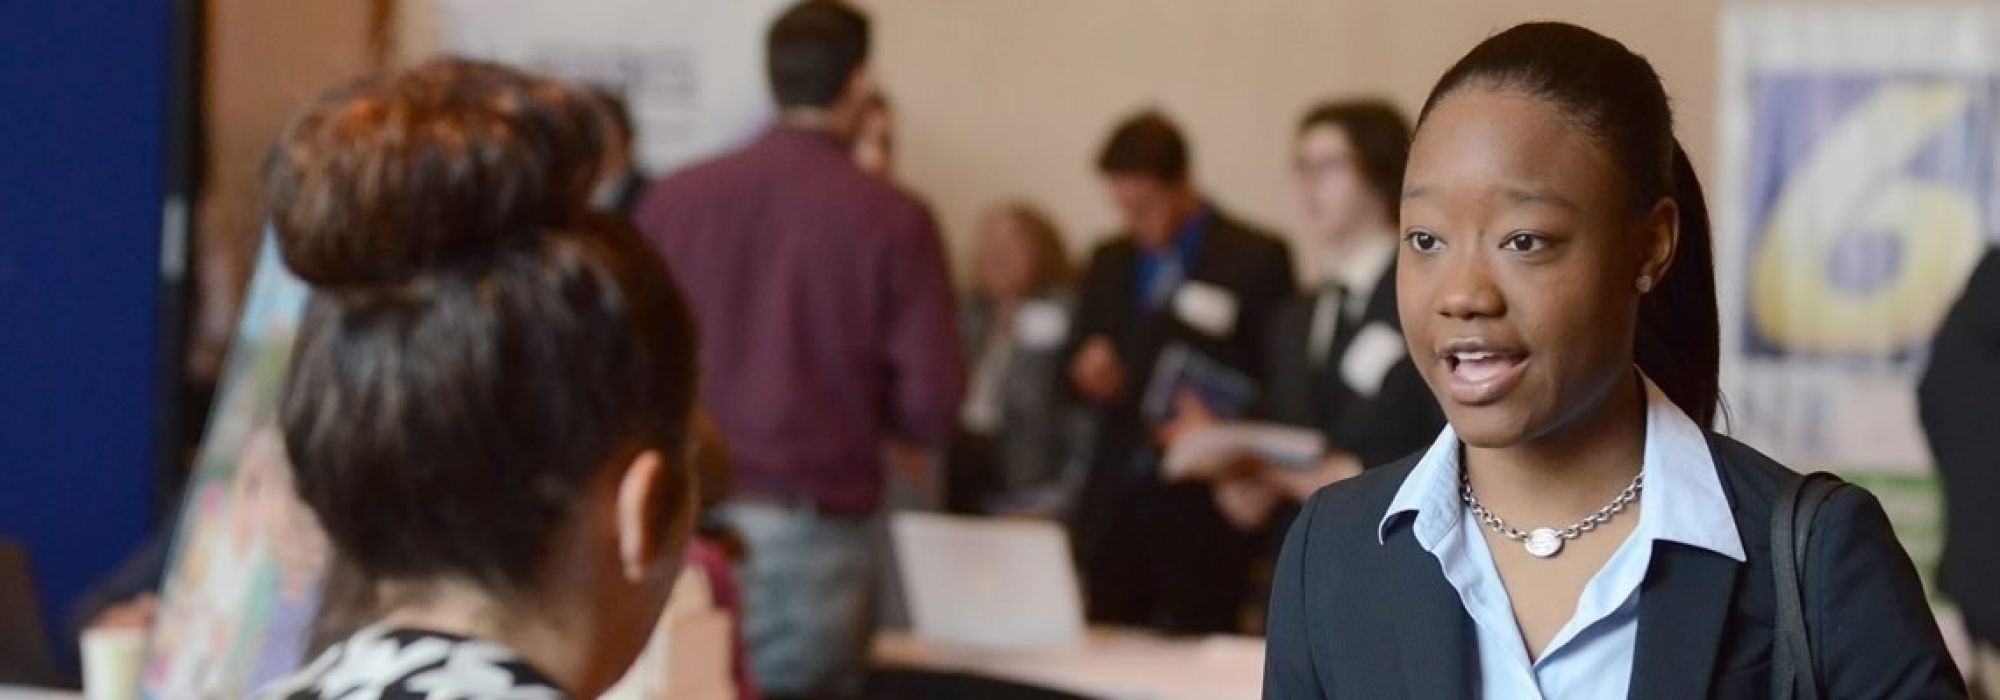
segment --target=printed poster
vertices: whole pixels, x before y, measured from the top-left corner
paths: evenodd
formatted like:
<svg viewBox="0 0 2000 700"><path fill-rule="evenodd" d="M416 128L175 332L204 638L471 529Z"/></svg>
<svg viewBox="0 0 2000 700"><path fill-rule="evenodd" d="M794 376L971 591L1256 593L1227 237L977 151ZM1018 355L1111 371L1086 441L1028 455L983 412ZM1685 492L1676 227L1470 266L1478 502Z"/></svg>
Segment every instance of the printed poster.
<svg viewBox="0 0 2000 700"><path fill-rule="evenodd" d="M1731 432L1797 469L1829 469L1868 487L1883 499L1900 536L1925 576L1931 575L1940 546L1941 513L1931 457L1918 420L1914 389L1927 362L1930 339L1979 257L2000 235L1995 209L1996 134L2000 134L2000 8L1978 5L1880 5L1746 5L1728 8L1723 22L1719 178L1713 186L1724 341L1724 386Z"/></svg>
<svg viewBox="0 0 2000 700"><path fill-rule="evenodd" d="M770 23L792 0L595 0L567 2L532 0L441 0L440 12L445 52L494 60L545 74L603 87L627 99L635 125L635 158L647 172L659 174L744 143L770 121L775 111L764 69L764 38Z"/></svg>
<svg viewBox="0 0 2000 700"><path fill-rule="evenodd" d="M284 268L271 244L262 248L207 431L188 485L142 675L142 697L152 700L236 699L298 667L312 619L318 610L319 589L328 550L315 518L297 498L277 421L277 403L308 288Z"/></svg>

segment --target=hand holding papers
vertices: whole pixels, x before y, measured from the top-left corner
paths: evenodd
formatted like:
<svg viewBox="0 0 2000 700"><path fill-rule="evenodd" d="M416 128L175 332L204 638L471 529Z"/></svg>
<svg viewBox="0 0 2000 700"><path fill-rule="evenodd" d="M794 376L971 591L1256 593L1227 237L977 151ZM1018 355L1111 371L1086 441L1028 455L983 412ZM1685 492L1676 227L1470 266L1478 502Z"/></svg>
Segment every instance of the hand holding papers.
<svg viewBox="0 0 2000 700"><path fill-rule="evenodd" d="M1185 404L1183 397L1191 395L1212 413L1225 418L1234 418L1244 415L1256 399L1258 388L1256 382L1245 374L1206 356L1181 342L1166 347L1160 354L1141 400L1140 410L1149 424L1158 426L1173 422L1180 407Z"/></svg>
<svg viewBox="0 0 2000 700"><path fill-rule="evenodd" d="M1242 461L1253 460L1283 469L1309 470L1318 466L1325 449L1324 436L1318 431L1268 423L1244 422L1223 422L1197 427L1175 437L1162 462L1163 475L1168 481L1221 477Z"/></svg>

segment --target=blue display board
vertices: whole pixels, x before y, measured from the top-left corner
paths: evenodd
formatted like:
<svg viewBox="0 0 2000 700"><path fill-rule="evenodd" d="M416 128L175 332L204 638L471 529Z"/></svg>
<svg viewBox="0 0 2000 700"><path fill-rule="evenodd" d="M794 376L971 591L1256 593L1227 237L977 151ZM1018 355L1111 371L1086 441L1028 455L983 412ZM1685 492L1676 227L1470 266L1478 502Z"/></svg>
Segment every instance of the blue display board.
<svg viewBox="0 0 2000 700"><path fill-rule="evenodd" d="M155 519L154 496L162 203L170 70L171 0L67 0L0 3L0 94L7 95L0 113L0 535L26 544L51 635L80 591L132 549ZM75 656L68 642L53 646L60 659Z"/></svg>

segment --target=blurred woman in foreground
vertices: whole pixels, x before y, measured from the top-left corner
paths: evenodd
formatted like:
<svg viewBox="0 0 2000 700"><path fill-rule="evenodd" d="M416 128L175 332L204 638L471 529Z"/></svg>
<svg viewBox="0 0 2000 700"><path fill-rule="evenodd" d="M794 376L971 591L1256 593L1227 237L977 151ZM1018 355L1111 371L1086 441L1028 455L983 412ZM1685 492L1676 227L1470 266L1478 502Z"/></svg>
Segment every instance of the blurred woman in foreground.
<svg viewBox="0 0 2000 700"><path fill-rule="evenodd" d="M511 89L521 76L490 64L440 61L333 90L292 123L274 151L268 176L278 240L287 265L316 290L299 335L280 416L300 495L318 517L340 559L368 589L367 626L328 649L302 671L260 693L269 698L393 697L540 698L595 697L617 680L637 657L673 585L694 509L684 454L695 380L693 324L664 265L636 235L613 219L586 214L576 158L588 158Z"/></svg>

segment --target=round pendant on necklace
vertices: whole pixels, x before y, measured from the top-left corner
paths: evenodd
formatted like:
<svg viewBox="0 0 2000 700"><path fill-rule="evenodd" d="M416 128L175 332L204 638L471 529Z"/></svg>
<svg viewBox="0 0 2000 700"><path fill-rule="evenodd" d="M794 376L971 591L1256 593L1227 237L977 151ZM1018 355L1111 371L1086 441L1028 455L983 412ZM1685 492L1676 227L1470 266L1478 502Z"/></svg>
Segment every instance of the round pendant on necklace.
<svg viewBox="0 0 2000 700"><path fill-rule="evenodd" d="M1524 542L1524 547L1528 553L1538 558L1550 558L1560 553L1564 543L1557 531L1550 528L1537 528L1529 533L1527 538Z"/></svg>

